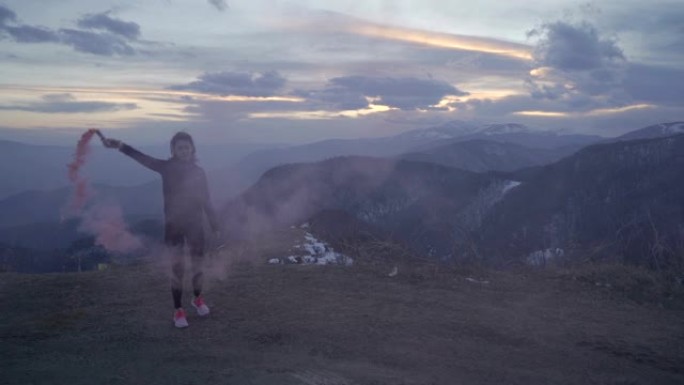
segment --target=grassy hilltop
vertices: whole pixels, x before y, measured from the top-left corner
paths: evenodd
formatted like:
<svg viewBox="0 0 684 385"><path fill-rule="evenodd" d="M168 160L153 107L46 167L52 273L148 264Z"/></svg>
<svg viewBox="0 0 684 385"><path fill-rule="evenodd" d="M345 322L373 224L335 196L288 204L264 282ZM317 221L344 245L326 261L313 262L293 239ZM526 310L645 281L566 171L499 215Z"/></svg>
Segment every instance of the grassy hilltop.
<svg viewBox="0 0 684 385"><path fill-rule="evenodd" d="M358 263L351 267L337 266L264 265L260 259L231 263L224 277L209 280L205 296L213 314L202 320L189 310L189 329L173 329L169 280L157 263L114 267L101 272L34 275L0 274L0 373L5 384L398 384L684 384L684 311L629 299L623 292L563 273L490 272L478 275L428 266L400 267L396 277L388 277L389 269Z"/></svg>

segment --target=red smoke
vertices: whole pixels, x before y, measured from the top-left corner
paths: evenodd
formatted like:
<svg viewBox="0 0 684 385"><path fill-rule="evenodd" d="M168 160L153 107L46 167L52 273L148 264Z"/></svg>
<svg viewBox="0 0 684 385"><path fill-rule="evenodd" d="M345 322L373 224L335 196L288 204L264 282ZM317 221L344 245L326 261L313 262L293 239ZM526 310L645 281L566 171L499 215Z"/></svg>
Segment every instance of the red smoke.
<svg viewBox="0 0 684 385"><path fill-rule="evenodd" d="M68 175L69 179L74 185L75 189L71 204L71 208L72 212L77 212L81 210L85 204L87 197L87 189L88 185L87 180L80 177L79 172L85 161L90 149L89 146L90 139L96 134L96 129L90 129L81 136L78 142L73 162L68 165Z"/></svg>
<svg viewBox="0 0 684 385"><path fill-rule="evenodd" d="M68 166L68 178L74 186L74 192L69 209L69 214L79 216L82 220L79 230L87 232L95 236L95 243L112 252L131 252L143 246L140 239L131 234L126 227L120 207L115 205L91 207L85 212L81 212L89 197L88 190L89 185L88 180L80 175L80 170L85 163L90 150L89 143L93 136L97 134L104 138L96 129L89 129L79 139L73 161Z"/></svg>
<svg viewBox="0 0 684 385"><path fill-rule="evenodd" d="M88 209L82 216L82 221L80 230L90 233L96 236L95 243L102 246L107 250L111 252L127 253L140 249L143 245L140 239L129 232L126 226L121 209L118 205L101 205Z"/></svg>

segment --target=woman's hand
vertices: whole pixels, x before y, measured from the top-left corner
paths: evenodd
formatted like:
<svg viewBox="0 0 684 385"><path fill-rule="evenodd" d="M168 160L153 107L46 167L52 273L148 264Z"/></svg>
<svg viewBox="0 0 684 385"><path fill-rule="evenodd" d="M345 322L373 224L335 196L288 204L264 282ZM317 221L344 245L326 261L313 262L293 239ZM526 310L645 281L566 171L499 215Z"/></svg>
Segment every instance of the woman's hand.
<svg viewBox="0 0 684 385"><path fill-rule="evenodd" d="M108 138L103 141L104 146L107 148L114 148L119 149L123 146L123 142L119 141L121 140L112 139Z"/></svg>

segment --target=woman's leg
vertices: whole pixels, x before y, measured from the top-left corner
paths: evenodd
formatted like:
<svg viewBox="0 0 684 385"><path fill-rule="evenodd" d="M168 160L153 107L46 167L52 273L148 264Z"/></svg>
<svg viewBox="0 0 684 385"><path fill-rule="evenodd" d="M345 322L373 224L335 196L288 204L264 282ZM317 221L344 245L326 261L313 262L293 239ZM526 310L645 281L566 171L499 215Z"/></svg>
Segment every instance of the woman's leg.
<svg viewBox="0 0 684 385"><path fill-rule="evenodd" d="M193 275L192 280L193 290L195 297L199 297L202 291L204 278L203 267L205 247L205 242L202 223L191 226L189 226L186 234L191 256L192 270Z"/></svg>
<svg viewBox="0 0 684 385"><path fill-rule="evenodd" d="M184 236L180 228L171 224L167 223L165 227L165 243L171 255L172 269L171 286L172 296L175 308L178 309L182 307L182 296L184 272L185 268L183 251L184 241Z"/></svg>

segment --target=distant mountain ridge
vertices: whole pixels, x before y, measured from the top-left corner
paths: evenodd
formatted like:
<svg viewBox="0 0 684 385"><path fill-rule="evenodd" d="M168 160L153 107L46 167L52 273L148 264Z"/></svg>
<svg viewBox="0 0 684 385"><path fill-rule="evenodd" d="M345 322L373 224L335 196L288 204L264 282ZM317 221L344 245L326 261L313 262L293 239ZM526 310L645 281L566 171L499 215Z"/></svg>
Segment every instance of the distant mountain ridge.
<svg viewBox="0 0 684 385"><path fill-rule="evenodd" d="M662 123L653 125L627 133L616 138L618 140L630 140L654 138L670 136L680 134L684 134L684 121L678 121L676 122Z"/></svg>
<svg viewBox="0 0 684 385"><path fill-rule="evenodd" d="M514 123L496 124L482 124L455 120L437 126L412 130L392 136L372 138L350 139L331 139L303 145L257 151L247 156L235 166L222 170L223 178L219 177L218 185L226 186L222 189L230 194L236 194L256 181L266 171L279 165L291 163L313 162L339 156L358 156L391 157L414 152L423 152L431 148L457 142L480 139L505 143L511 143L528 147L546 149L568 147L572 150L594 143L602 141L603 137L591 135L569 134L536 130L523 125ZM561 153L571 153L566 149Z"/></svg>
<svg viewBox="0 0 684 385"><path fill-rule="evenodd" d="M500 142L481 139L464 140L400 155L398 158L416 161L429 162L476 172L497 171L510 171L552 163L578 150L577 146L567 146L555 149L532 148L512 143Z"/></svg>
<svg viewBox="0 0 684 385"><path fill-rule="evenodd" d="M503 142L508 142L535 148L553 148L571 145L586 145L598 142L605 138L595 135L577 134L548 130L534 129L521 124L513 123L482 124L460 121L452 121L434 127L412 130L395 136L394 138L410 138L416 141L422 140L428 144L432 142L436 145L443 145L438 141L461 141L481 139Z"/></svg>

